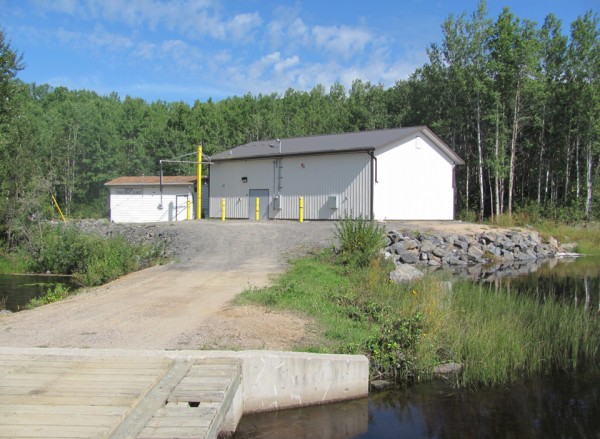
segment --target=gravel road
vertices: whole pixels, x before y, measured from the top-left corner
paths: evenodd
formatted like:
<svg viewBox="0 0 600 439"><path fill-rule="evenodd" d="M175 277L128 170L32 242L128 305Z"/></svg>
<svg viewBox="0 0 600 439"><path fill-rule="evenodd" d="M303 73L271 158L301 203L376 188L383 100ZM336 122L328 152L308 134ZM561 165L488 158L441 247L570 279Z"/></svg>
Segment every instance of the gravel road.
<svg viewBox="0 0 600 439"><path fill-rule="evenodd" d="M267 285L271 276L284 270L289 257L316 247L333 245L335 224L330 222L307 222L303 223L279 221L262 222L234 221L208 221L184 222L137 227L151 231L150 236L167 234L183 244L176 253L178 259L166 265L154 267L130 274L101 287L90 289L63 301L34 309L0 317L0 346L156 349L237 348L285 348L302 340L306 335L307 321L297 316L273 313L254 307L243 307L234 311L227 303L247 287Z"/></svg>

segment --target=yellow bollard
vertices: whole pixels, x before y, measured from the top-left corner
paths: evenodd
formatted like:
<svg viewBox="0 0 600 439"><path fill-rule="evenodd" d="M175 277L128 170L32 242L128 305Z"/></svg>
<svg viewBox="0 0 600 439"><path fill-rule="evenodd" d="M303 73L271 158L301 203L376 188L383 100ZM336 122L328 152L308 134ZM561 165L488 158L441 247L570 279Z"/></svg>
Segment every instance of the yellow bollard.
<svg viewBox="0 0 600 439"><path fill-rule="evenodd" d="M255 220L258 221L260 220L260 199L257 197L255 200Z"/></svg>
<svg viewBox="0 0 600 439"><path fill-rule="evenodd" d="M225 221L226 214L225 209L225 198L222 198L221 201L221 213L222 213L221 217L222 221Z"/></svg>
<svg viewBox="0 0 600 439"><path fill-rule="evenodd" d="M197 212L196 217L199 221L201 219L202 205L202 164L201 166L202 158L202 145L198 145L197 156L197 198L197 204L196 208Z"/></svg>
<svg viewBox="0 0 600 439"><path fill-rule="evenodd" d="M304 220L304 202L303 197L300 197L299 200L299 221L301 224Z"/></svg>
<svg viewBox="0 0 600 439"><path fill-rule="evenodd" d="M191 202L188 196L187 203L187 209L186 211L187 215L186 219L189 221L191 218Z"/></svg>

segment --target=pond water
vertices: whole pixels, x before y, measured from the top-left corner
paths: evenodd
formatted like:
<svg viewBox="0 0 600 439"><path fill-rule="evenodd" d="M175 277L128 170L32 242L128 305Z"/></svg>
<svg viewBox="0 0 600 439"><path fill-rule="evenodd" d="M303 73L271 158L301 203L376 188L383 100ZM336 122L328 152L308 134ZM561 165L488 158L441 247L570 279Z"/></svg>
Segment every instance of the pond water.
<svg viewBox="0 0 600 439"><path fill-rule="evenodd" d="M239 439L326 438L330 439L441 438L463 437L468 438L555 438L597 438L600 434L600 384L594 380L578 380L557 377L551 380L514 384L509 387L474 390L458 390L441 381L416 385L405 389L372 394L369 398L320 406L243 416L234 438Z"/></svg>
<svg viewBox="0 0 600 439"><path fill-rule="evenodd" d="M457 389L442 381L421 384L398 390L375 393L364 399L321 406L244 416L234 438L261 438L265 439L288 438L408 438L499 437L519 438L542 437L581 438L600 438L600 377L578 377L556 376L535 381L512 384L498 388ZM600 258L578 258L545 263L530 272L493 279L494 285L504 285L523 294L534 294L542 300L564 300L600 313Z"/></svg>
<svg viewBox="0 0 600 439"><path fill-rule="evenodd" d="M45 294L49 289L53 289L57 284L61 284L66 287L74 288L70 277L63 276L33 275L14 275L0 274L0 303L0 307L14 312L18 311L26 307L27 303L33 298L39 297Z"/></svg>

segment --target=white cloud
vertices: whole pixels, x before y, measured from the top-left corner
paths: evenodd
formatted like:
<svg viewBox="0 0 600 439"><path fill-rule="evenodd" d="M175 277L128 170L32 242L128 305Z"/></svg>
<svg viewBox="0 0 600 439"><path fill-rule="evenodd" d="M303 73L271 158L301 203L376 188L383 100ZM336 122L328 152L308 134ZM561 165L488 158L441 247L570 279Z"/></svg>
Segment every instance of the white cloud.
<svg viewBox="0 0 600 439"><path fill-rule="evenodd" d="M90 33L86 33L67 30L63 28L59 28L56 32L56 36L62 43L73 44L87 50L94 50L99 49L104 50L119 51L128 49L134 46L133 41L129 38L118 34L110 33L98 26Z"/></svg>
<svg viewBox="0 0 600 439"><path fill-rule="evenodd" d="M86 19L103 19L125 24L132 27L142 28L146 27L154 31L161 27L173 32L177 32L192 37L201 37L207 35L213 38L226 41L246 41L252 38L255 30L262 25L262 19L258 13L254 12L237 14L230 17L225 17L220 14L221 5L219 1L202 0L159 1L155 0L132 0L124 2L120 0L55 1L33 0L39 10L60 12Z"/></svg>
<svg viewBox="0 0 600 439"><path fill-rule="evenodd" d="M363 52L365 48L374 37L367 31L360 29L351 28L346 26L331 26L327 27L321 26L314 26L311 32L316 47L320 48L344 57L348 57Z"/></svg>

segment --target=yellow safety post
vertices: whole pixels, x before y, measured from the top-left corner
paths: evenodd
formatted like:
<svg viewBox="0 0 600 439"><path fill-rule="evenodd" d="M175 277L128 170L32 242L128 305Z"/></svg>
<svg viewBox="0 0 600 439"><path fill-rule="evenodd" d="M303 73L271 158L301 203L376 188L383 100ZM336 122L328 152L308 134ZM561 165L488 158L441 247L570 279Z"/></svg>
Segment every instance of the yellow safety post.
<svg viewBox="0 0 600 439"><path fill-rule="evenodd" d="M66 220L60 208L54 195L51 195L53 201L64 223L66 224Z"/></svg>
<svg viewBox="0 0 600 439"><path fill-rule="evenodd" d="M222 221L225 221L225 198L222 198L221 201L221 217Z"/></svg>
<svg viewBox="0 0 600 439"><path fill-rule="evenodd" d="M260 220L260 199L257 197L255 200L255 220L258 221Z"/></svg>
<svg viewBox="0 0 600 439"><path fill-rule="evenodd" d="M304 202L303 197L300 197L299 200L299 222L303 223L302 222L304 221Z"/></svg>
<svg viewBox="0 0 600 439"><path fill-rule="evenodd" d="M198 145L197 160L197 213L196 217L199 221L201 219L202 205L202 164L201 166L202 158L202 144Z"/></svg>
<svg viewBox="0 0 600 439"><path fill-rule="evenodd" d="M189 221L191 218L191 202L189 198L187 200L187 218L185 218Z"/></svg>

